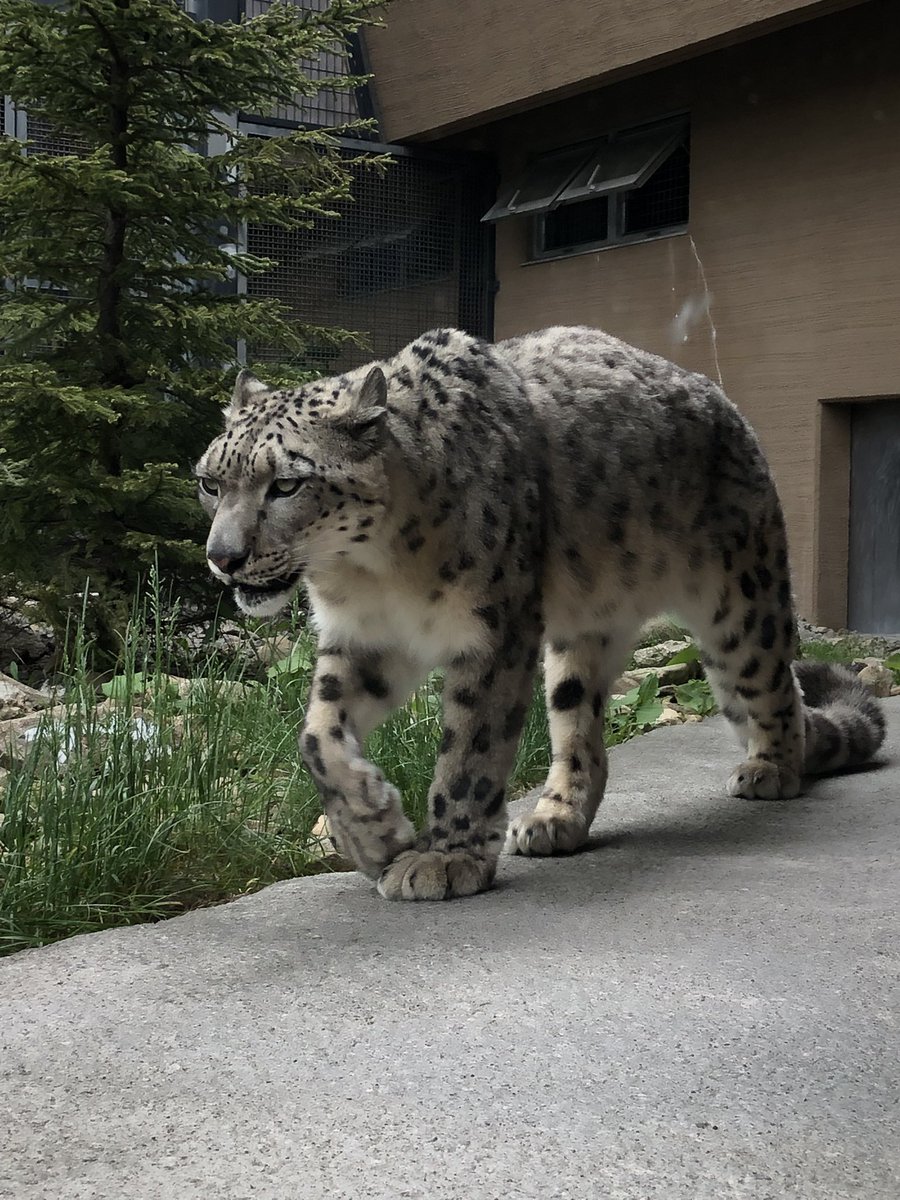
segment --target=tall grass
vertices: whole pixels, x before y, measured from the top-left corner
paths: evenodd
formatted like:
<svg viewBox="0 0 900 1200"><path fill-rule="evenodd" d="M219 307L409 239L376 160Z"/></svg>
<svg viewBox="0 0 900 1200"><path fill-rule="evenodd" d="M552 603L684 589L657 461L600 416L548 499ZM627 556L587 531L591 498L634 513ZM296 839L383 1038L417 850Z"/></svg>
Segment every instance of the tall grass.
<svg viewBox="0 0 900 1200"><path fill-rule="evenodd" d="M81 624L73 631L64 677L65 704L44 717L25 761L11 767L5 795L0 796L0 953L36 946L77 933L164 917L252 891L274 881L326 869L310 832L321 811L316 791L297 754L296 735L303 716L315 649L301 621L295 622L296 647L289 660L255 676L211 651L193 664L189 684L175 678L175 616L160 601L158 588L153 588L135 612L124 641L119 675L100 686ZM367 750L403 792L410 817L419 825L425 818L428 789L441 734L439 674L431 679L369 739ZM530 714L511 785L515 791L534 784L545 774L549 757L542 699L538 697Z"/></svg>
<svg viewBox="0 0 900 1200"><path fill-rule="evenodd" d="M73 632L64 676L65 702L44 718L26 760L11 767L5 797L0 793L0 953L36 946L77 933L159 918L247 893L278 880L328 869L310 832L321 811L315 789L297 754L296 737L304 712L316 649L299 613L293 616L294 651L265 671L227 663L213 647L192 661L187 681L178 651L177 608L163 603L156 584L135 611L122 646L120 674L103 682L94 672L83 619ZM410 818L421 826L441 733L441 673L436 673L368 741L366 750L400 789ZM541 782L550 757L543 696L536 688L508 788L513 796ZM607 744L619 743L652 723L659 711L655 677L612 709L607 727Z"/></svg>
<svg viewBox="0 0 900 1200"><path fill-rule="evenodd" d="M26 760L10 771L0 830L0 952L40 944L69 934L169 915L190 906L240 894L268 882L316 868L308 834L319 812L313 788L297 762L295 736L299 715L278 702L277 689L241 680L237 668L225 669L210 657L199 664L188 693L181 696L169 673L171 643L155 605L138 613L123 646L122 673L105 689L113 695L99 703L88 648L77 630L66 674L66 707L43 721Z"/></svg>

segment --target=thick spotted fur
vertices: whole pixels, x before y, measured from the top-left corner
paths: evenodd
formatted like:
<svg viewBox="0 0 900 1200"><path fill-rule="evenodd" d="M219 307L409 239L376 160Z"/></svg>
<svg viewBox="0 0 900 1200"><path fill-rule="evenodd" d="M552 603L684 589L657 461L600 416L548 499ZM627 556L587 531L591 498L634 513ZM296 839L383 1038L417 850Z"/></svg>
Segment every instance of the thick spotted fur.
<svg viewBox="0 0 900 1200"><path fill-rule="evenodd" d="M883 738L882 714L853 678L834 668L793 668L795 629L784 522L776 491L755 435L713 382L589 328L554 328L493 345L451 329L425 333L390 360L291 390L271 390L244 371L226 414L226 427L197 465L202 499L213 521L206 550L211 567L250 614L273 614L304 581L319 639L319 656L299 744L341 847L389 898L436 899L473 894L491 885L505 836L509 851L534 855L575 850L584 843L607 780L602 733L605 700L643 622L661 611L680 613L703 647L705 668L720 702L747 750L727 785L732 795L773 800L798 794L802 775L869 759ZM417 835L403 813L399 794L362 752L363 739L437 666L444 667L444 732L430 793L428 827ZM504 792L542 649L552 746L549 777L535 811L507 828Z"/></svg>
<svg viewBox="0 0 900 1200"><path fill-rule="evenodd" d="M827 773L868 762L880 747L885 737L885 719L881 707L870 691L848 667L805 660L794 664L794 671L799 683L804 703L805 733L805 771L810 774Z"/></svg>

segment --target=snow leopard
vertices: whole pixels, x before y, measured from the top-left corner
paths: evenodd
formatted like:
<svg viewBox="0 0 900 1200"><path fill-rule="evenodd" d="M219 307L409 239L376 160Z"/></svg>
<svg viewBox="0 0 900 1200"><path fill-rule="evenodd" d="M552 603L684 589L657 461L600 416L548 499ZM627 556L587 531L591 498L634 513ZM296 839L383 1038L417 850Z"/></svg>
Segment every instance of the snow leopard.
<svg viewBox="0 0 900 1200"><path fill-rule="evenodd" d="M492 886L501 850L526 855L569 853L584 847L608 778L603 719L607 699L645 621L662 612L679 616L702 647L702 662L722 711L746 749L726 788L735 797L772 801L797 796L805 776L860 764L875 755L885 734L881 709L849 671L822 664L793 665L797 638L784 515L756 434L715 382L595 329L556 327L494 343L448 327L424 333L391 358L295 388L271 388L243 369L225 413L225 427L196 465L200 498L212 522L205 551L210 568L248 615L275 615L303 584L318 639L317 660L298 740L339 849L390 899L435 900L475 894ZM442 668L443 730L422 831L413 829L396 788L363 753L364 740L435 668ZM551 747L548 776L535 810L506 826L506 787L542 655Z"/></svg>

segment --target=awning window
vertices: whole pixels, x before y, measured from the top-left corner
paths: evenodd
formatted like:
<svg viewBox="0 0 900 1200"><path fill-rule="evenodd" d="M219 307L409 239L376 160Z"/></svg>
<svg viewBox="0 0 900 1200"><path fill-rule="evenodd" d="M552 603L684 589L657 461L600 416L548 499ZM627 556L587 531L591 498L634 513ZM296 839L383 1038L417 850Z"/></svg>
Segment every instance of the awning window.
<svg viewBox="0 0 900 1200"><path fill-rule="evenodd" d="M594 198L642 186L685 138L686 124L681 121L625 133L557 151L534 160L500 195L497 201L481 219L487 223L522 214L535 214L549 211L561 205Z"/></svg>
<svg viewBox="0 0 900 1200"><path fill-rule="evenodd" d="M555 199L555 203L549 207L597 197L642 186L677 147L684 138L685 128L682 124L618 135L600 144Z"/></svg>
<svg viewBox="0 0 900 1200"><path fill-rule="evenodd" d="M483 217L481 221L494 221L524 213L538 213L552 208L560 195L576 174L593 154L595 143L589 143L555 152L535 160L511 185L502 191L497 201Z"/></svg>

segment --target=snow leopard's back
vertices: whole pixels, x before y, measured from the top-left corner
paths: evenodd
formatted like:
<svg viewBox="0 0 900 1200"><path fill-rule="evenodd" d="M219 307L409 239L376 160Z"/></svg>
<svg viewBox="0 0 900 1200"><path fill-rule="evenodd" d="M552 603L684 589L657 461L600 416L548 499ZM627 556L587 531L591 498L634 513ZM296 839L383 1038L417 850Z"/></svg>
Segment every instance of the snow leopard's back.
<svg viewBox="0 0 900 1200"><path fill-rule="evenodd" d="M628 607L654 612L693 599L683 593L714 589L723 565L731 572L752 541L767 548L775 591L788 619L791 605L782 514L773 481L755 435L735 407L712 381L597 330L580 327L556 327L498 343L497 349L520 371L546 447L551 513L548 570L558 565L585 585L589 576L599 581L603 605L613 604L612 589ZM578 625L571 596L562 601L563 621L573 628Z"/></svg>

